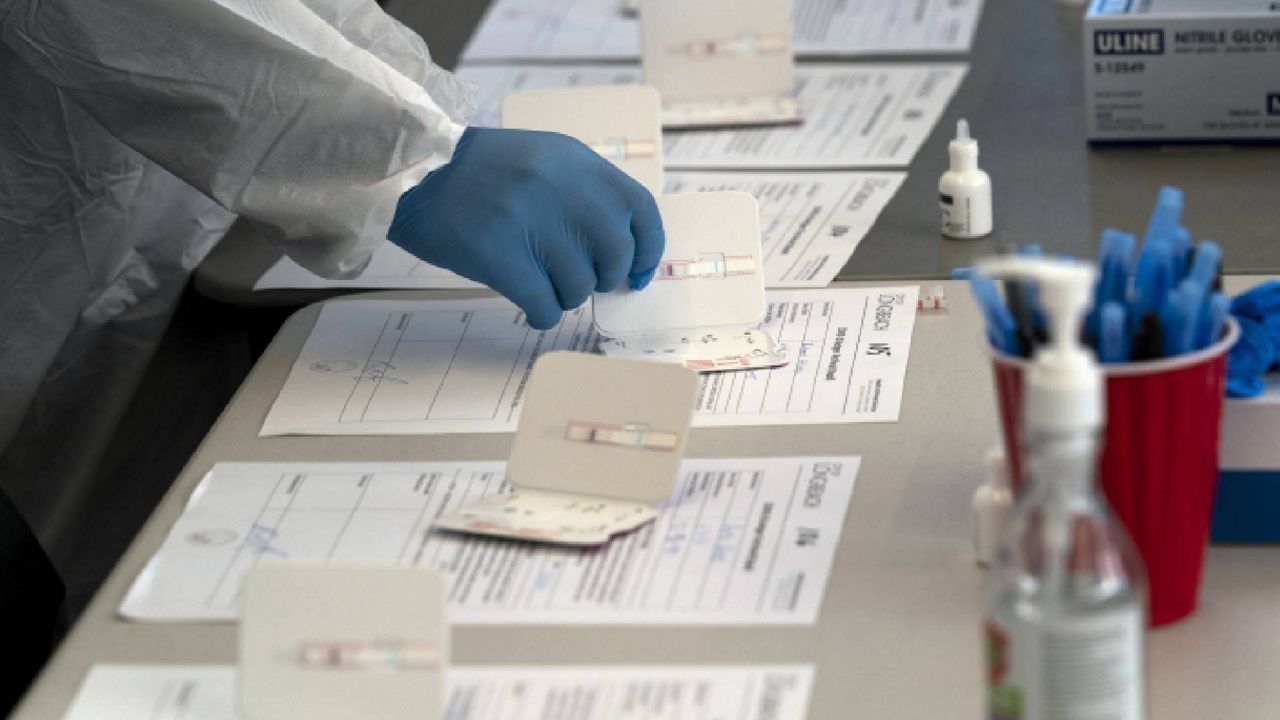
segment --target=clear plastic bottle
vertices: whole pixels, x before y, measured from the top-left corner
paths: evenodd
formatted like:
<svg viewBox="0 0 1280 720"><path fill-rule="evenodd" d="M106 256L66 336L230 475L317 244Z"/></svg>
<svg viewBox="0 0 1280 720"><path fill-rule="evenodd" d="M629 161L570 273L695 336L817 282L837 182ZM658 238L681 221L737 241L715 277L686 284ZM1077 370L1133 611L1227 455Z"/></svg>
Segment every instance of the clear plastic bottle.
<svg viewBox="0 0 1280 720"><path fill-rule="evenodd" d="M1039 281L1042 301L1050 318L1051 343L1039 348L1024 378L1023 450L1029 483L1016 502L1002 532L997 561L990 571L984 629L988 667L988 717L992 720L1140 720L1145 717L1146 586L1143 565L1122 524L1113 515L1097 487L1099 435L1104 423L1102 377L1093 354L1079 343L1081 318L1090 296L1094 276L1093 267L1069 261L1029 258L1002 258L978 263L980 273Z"/></svg>
<svg viewBox="0 0 1280 720"><path fill-rule="evenodd" d="M1036 436L1026 445L1031 484L1008 518L996 564L988 579L986 638L989 675L988 716L994 720L1138 720L1145 717L1145 665L1146 589L1143 565L1125 531L1094 486L1097 464L1096 437L1091 433Z"/></svg>

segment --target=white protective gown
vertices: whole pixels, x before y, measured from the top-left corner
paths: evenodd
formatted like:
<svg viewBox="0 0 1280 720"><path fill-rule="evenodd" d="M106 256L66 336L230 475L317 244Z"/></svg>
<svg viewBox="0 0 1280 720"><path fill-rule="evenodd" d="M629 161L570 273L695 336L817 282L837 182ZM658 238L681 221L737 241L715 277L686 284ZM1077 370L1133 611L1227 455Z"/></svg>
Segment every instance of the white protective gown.
<svg viewBox="0 0 1280 720"><path fill-rule="evenodd" d="M423 40L384 13L372 0L0 0L0 469L0 486L7 487L57 564L73 562L61 540L76 533L92 490L85 486L134 391L192 269L240 214L296 261L318 274L336 276L358 272L386 233L399 195L449 159L469 113L469 93L448 73L432 64Z"/></svg>

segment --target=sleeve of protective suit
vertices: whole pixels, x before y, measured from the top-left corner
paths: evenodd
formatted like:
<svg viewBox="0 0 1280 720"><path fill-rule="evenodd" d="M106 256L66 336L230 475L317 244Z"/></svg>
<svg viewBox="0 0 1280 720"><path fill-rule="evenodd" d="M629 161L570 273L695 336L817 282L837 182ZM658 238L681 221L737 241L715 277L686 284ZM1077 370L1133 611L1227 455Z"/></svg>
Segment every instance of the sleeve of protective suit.
<svg viewBox="0 0 1280 720"><path fill-rule="evenodd" d="M400 195L450 158L471 111L469 91L450 74L433 64L422 40L367 0L11 0L0 4L0 37L32 68L60 88L120 140L226 207L264 227L289 256L317 274L340 277L363 269L373 248L384 240Z"/></svg>

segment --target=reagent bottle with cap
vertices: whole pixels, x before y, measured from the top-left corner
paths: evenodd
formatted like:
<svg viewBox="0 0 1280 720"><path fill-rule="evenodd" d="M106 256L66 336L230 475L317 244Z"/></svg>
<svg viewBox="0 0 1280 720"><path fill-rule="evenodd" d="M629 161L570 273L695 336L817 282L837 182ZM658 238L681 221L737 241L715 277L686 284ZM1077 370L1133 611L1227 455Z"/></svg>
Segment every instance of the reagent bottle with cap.
<svg viewBox="0 0 1280 720"><path fill-rule="evenodd" d="M957 122L957 137L949 143L950 169L941 176L939 183L940 206L942 221L941 228L943 235L954 238L967 239L983 237L990 234L993 228L992 186L988 174L978 167L978 144L970 135L967 121L962 119Z"/></svg>

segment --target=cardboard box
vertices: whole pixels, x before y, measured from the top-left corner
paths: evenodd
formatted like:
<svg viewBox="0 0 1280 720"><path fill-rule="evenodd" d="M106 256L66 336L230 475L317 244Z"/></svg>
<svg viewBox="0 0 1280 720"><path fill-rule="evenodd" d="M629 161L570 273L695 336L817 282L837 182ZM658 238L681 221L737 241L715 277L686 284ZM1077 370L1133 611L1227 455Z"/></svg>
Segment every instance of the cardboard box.
<svg viewBox="0 0 1280 720"><path fill-rule="evenodd" d="M1222 543L1280 543L1280 375L1273 375L1268 382L1267 390L1261 397L1249 399L1228 399L1224 408L1220 454L1220 473L1211 534L1212 541Z"/></svg>
<svg viewBox="0 0 1280 720"><path fill-rule="evenodd" d="M1270 0L1094 0L1085 18L1084 69L1088 138L1102 141L1241 140L1280 139L1280 4Z"/></svg>

